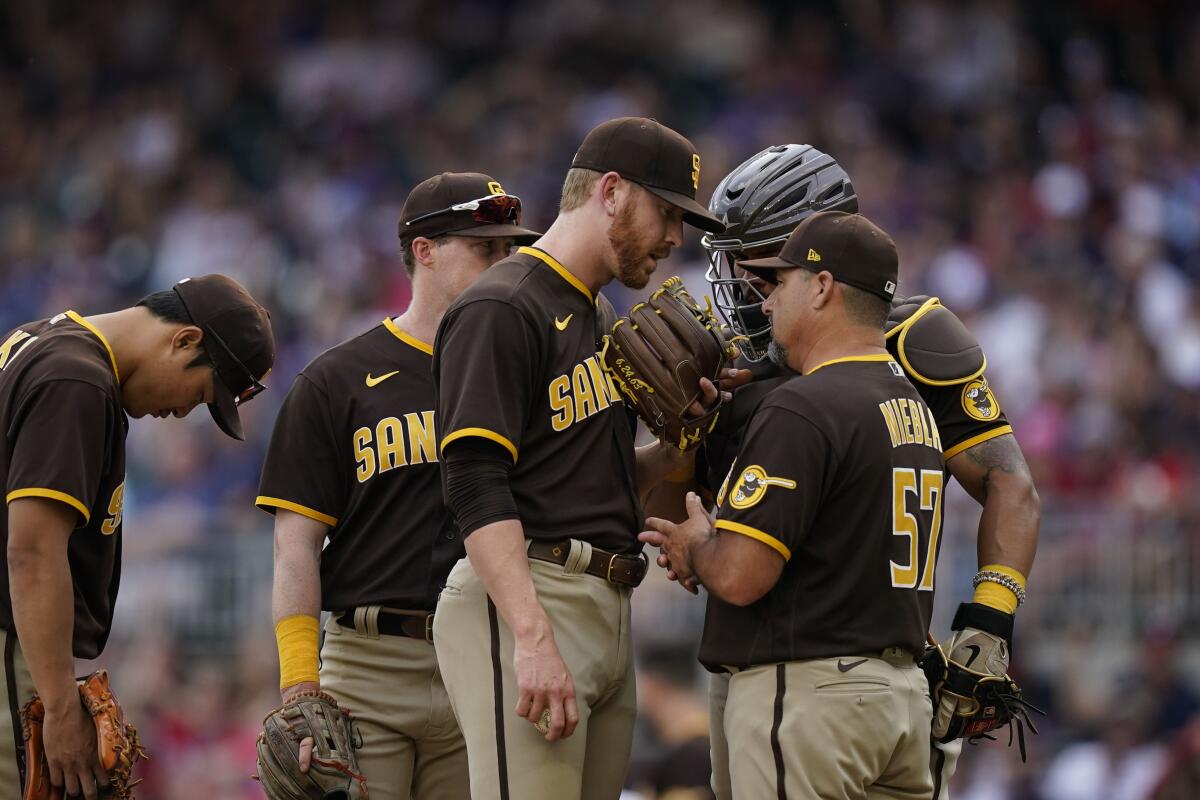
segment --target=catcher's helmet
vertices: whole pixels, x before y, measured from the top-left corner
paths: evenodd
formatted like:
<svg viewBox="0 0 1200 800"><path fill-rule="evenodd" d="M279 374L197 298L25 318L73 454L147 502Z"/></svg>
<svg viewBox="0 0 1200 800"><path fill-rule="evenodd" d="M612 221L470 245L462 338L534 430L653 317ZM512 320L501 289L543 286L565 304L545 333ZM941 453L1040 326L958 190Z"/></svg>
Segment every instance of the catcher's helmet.
<svg viewBox="0 0 1200 800"><path fill-rule="evenodd" d="M738 346L749 361L758 361L765 357L771 334L770 322L761 309L764 298L749 281L737 274L734 265L749 249L772 245L781 247L798 223L816 212L835 210L854 213L858 210L858 201L849 176L833 157L809 145L790 144L770 147L739 165L720 182L709 203L709 211L728 225L724 233L704 235L702 242L709 254L710 264L706 277L712 286L717 308L736 333L747 338ZM774 255L763 252L755 256Z"/></svg>

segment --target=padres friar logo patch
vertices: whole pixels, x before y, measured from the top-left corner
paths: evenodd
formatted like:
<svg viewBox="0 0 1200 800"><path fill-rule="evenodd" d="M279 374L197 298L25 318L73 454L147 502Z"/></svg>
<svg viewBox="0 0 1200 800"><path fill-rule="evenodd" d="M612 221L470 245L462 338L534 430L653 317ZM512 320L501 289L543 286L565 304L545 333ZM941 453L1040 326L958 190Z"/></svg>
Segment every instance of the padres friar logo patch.
<svg viewBox="0 0 1200 800"><path fill-rule="evenodd" d="M795 489L797 484L793 480L769 476L761 466L751 465L742 472L730 498L730 505L736 509L743 509L752 507L760 502L765 495L768 488L772 486L777 486L789 489Z"/></svg>
<svg viewBox="0 0 1200 800"><path fill-rule="evenodd" d="M998 403L985 378L981 377L968 382L964 387L962 394L962 406L964 410L971 418L981 421L990 421L996 419L999 415L1000 411Z"/></svg>

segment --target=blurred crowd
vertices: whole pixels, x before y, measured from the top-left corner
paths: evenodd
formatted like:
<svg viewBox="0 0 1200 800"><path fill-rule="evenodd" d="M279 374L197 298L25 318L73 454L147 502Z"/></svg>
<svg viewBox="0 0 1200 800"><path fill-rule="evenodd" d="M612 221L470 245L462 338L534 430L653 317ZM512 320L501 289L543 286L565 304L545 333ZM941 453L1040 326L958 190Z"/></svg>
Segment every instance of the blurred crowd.
<svg viewBox="0 0 1200 800"><path fill-rule="evenodd" d="M410 295L395 237L400 205L414 183L441 170L484 170L524 200L526 222L537 228L553 219L561 179L583 134L600 120L628 114L654 116L690 136L702 154L701 197L738 162L771 143L809 142L835 155L853 176L863 211L896 237L901 255L901 294L935 293L973 327L987 350L990 379L1028 457L1044 504L1042 546L1018 623L1014 665L1029 695L1050 712L1024 766L1002 742L967 748L955 794L967 800L1200 797L1200 298L1200 12L1193 3L1149 0L1072 3L839 0L805 3L729 0L477 0L344 3L12 0L0 12L0 330L72 307L84 314L116 309L186 276L219 270L238 278L271 309L280 348L269 392L244 408L247 444L230 443L204 417L131 426L124 577L114 640L104 658L152 750L145 797L253 797L253 742L262 717L277 701L274 644L270 629L271 521L250 505L274 413L297 371L319 351L404 309ZM692 659L702 608L660 580L639 590L643 732L631 780L644 799L705 779L703 678ZM977 511L961 494L952 500L939 574L939 626L970 590ZM702 289L704 257L695 234L660 270ZM619 307L634 297L616 287L607 292Z"/></svg>

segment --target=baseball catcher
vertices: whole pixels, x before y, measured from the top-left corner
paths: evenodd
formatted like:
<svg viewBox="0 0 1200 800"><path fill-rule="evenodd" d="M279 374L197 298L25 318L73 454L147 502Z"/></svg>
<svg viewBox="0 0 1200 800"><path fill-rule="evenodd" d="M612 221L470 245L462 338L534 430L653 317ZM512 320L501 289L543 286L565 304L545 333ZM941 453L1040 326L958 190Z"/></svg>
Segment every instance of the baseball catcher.
<svg viewBox="0 0 1200 800"><path fill-rule="evenodd" d="M359 769L354 751L356 745L348 712L340 708L334 698L322 691L299 694L264 718L264 729L257 742L258 778L270 800L323 800L328 797L343 800L367 800L368 794L365 778Z"/></svg>
<svg viewBox="0 0 1200 800"><path fill-rule="evenodd" d="M736 357L737 351L708 307L703 308L690 296L679 277L671 277L643 303L635 304L628 316L617 321L606 338L602 355L603 364L653 434L684 452L697 446L716 424L721 404L720 398L706 410L694 413L701 398L700 379L706 378L716 385L727 360Z"/></svg>
<svg viewBox="0 0 1200 800"><path fill-rule="evenodd" d="M133 798L132 788L142 781L131 779L134 764L140 758L148 758L140 743L136 728L125 720L122 709L111 690L106 670L97 670L78 684L81 702L95 724L98 761L108 777L109 785L104 796L120 800ZM40 696L34 696L22 709L21 718L28 775L23 800L61 800L64 788L51 784L43 736L45 708Z"/></svg>

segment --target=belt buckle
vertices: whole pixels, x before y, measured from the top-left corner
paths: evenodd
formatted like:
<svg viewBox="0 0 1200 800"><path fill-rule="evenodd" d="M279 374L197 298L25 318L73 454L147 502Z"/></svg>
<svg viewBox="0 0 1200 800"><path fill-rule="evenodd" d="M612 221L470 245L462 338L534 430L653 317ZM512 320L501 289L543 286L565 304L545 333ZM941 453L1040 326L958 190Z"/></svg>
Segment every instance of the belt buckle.
<svg viewBox="0 0 1200 800"><path fill-rule="evenodd" d="M425 640L431 644L433 641L433 632L432 627L434 619L434 614L430 613L425 616Z"/></svg>
<svg viewBox="0 0 1200 800"><path fill-rule="evenodd" d="M616 583L613 579L613 572L616 560L620 554L613 553L610 557L608 566L606 572L606 580L611 583Z"/></svg>

